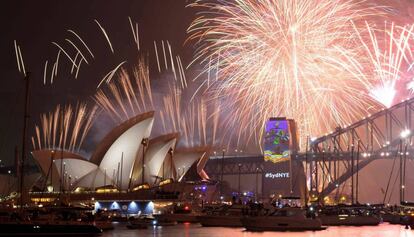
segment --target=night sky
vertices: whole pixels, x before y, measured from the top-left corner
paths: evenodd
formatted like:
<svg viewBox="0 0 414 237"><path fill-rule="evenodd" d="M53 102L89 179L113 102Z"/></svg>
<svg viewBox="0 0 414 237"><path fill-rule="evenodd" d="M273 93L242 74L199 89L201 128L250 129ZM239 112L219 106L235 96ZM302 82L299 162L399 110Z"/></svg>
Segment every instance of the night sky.
<svg viewBox="0 0 414 237"><path fill-rule="evenodd" d="M184 65L188 64L191 60L195 51L192 43L184 43L188 36L186 30L196 15L195 9L185 8L190 0L127 0L123 1L93 0L48 0L38 1L28 0L24 1L6 0L0 2L0 25L1 29L0 46L1 83L0 90L0 159L4 162L11 164L13 160L14 146L21 146L21 135L23 120L23 105L24 91L23 75L18 71L14 49L14 39L20 45L27 70L31 72L31 100L30 119L28 133L29 137L33 135L34 124L38 122L40 113L50 112L57 104L73 103L77 101L90 101L98 83L102 78L106 74L122 61L127 60L130 67L135 63L137 54L128 20L128 15L139 24L139 31L142 49L153 52L153 41L169 40L175 52L181 56ZM74 30L84 39L95 55L95 59L91 61L89 65L83 64L77 80L68 72L71 66L66 59L60 61L58 75L53 85L43 85L43 73L45 60L52 64L59 49L50 42L54 41L68 47L65 38L73 38L68 29ZM398 0L394 1L378 0L371 3L392 6L392 20L398 23L409 24L414 23L414 0ZM92 138L88 139L85 145L86 149L93 150L96 143L106 132L106 121L99 121L97 126L91 130ZM102 33L93 19L98 20L106 30L113 44L115 53L112 54ZM155 86L163 87L163 82L154 82ZM150 67L154 67L155 59L150 59ZM193 67L191 73L198 73ZM28 142L29 151L32 143Z"/></svg>
<svg viewBox="0 0 414 237"><path fill-rule="evenodd" d="M13 162L14 148L17 144L21 148L21 135L23 120L23 110L24 90L23 75L18 71L14 49L14 39L20 45L27 70L31 72L31 100L30 119L28 132L29 138L34 132L33 126L39 119L39 114L53 109L56 105L85 100L91 100L90 96L96 91L96 86L103 76L123 60L127 60L131 65L135 62L137 54L128 20L128 15L139 24L140 40L144 49L153 50L153 41L168 40L186 64L191 60L193 50L189 44L184 44L187 35L185 31L195 16L194 9L186 8L187 0L151 0L105 1L98 0L86 1L82 0L46 1L13 1L1 1L0 12L0 24L2 33L0 39L1 70L2 74L0 92L0 123L0 159L9 164ZM95 54L95 60L91 60L89 65L85 64L81 67L77 81L68 73L69 67L68 60L60 60L58 75L53 85L43 85L43 73L45 61L53 62L59 49L50 42L55 41L65 46L65 38L71 37L67 29L72 29L79 34ZM98 20L108 33L114 48L114 55L110 50L94 19ZM91 141L87 141L86 146L92 146ZM33 146L28 142L29 151ZM96 129L90 133L100 133Z"/></svg>

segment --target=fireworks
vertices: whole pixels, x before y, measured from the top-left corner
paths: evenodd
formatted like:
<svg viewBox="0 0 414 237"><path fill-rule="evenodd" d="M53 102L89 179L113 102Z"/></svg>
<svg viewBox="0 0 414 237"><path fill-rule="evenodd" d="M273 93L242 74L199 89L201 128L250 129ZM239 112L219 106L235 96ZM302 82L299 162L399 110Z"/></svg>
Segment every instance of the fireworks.
<svg viewBox="0 0 414 237"><path fill-rule="evenodd" d="M153 41L154 49L153 54L141 50L138 25L129 16L128 18L133 40L133 47L136 47L138 62L133 65L126 60L116 64L97 84L97 91L92 97L95 103L104 113L100 114L109 116L116 125L141 113L154 110L161 119L157 121L158 133L180 132L182 135L180 143L186 146L211 144L210 131L215 141L218 118L216 113L213 128L207 132L207 103L203 100L196 99L192 102L183 101L181 97L187 93L187 84L186 71L179 55L174 54L173 48L168 40L163 40L159 42ZM82 61L88 64L96 58L91 49L78 33L73 30L69 29L70 37L64 40L69 47L64 47L65 45L52 42L58 49L55 59L51 60L53 66L49 71L50 61L46 61L44 67L44 85L48 82L53 83L58 76L58 69L62 56L69 61L70 71L77 78ZM35 149L62 147L62 141L53 141L57 135L51 132L58 129L53 121L61 121L57 117L63 117L57 112L61 108L57 108L54 113L45 114L41 116L41 126L36 126L36 136L32 139ZM157 104L154 103L153 94L154 89L151 84L149 62L149 58L155 59L157 63L157 70L161 79L165 81L169 91L157 98ZM95 22L105 39L104 45L108 46L111 53L115 54L115 47L110 40L110 36L96 19ZM70 114L63 113L64 121L69 121L71 118ZM73 145L64 144L64 149L75 149ZM84 130L86 136L94 120L91 120L88 129ZM73 111L70 106L64 111ZM82 142L75 145L78 150Z"/></svg>
<svg viewBox="0 0 414 237"><path fill-rule="evenodd" d="M40 119L40 125L36 125L35 130L36 136L32 137L32 144L34 149L62 149L70 151L79 151L90 129L97 114L97 107L95 106L90 109L88 107L85 103L79 103L75 106L70 105L64 106L57 105L54 111L45 114L41 114Z"/></svg>
<svg viewBox="0 0 414 237"><path fill-rule="evenodd" d="M159 115L160 120L156 120L155 128L156 132L164 134L174 132L180 132L180 143L185 146L206 145L212 145L216 140L216 133L218 125L218 113L213 113L213 116L208 116L208 106L205 100L198 98L190 102L183 101L186 88L181 87L185 84L172 80L168 81L168 91L162 95L158 97L157 103L154 102L148 63L142 57L134 68L132 77L129 75L126 69L121 69L119 75L109 82L104 84L105 87L100 88L94 96L95 103L106 112L105 113L111 117L115 123L120 123L138 114L153 110L156 112L156 118ZM172 67L170 73L173 73Z"/></svg>
<svg viewBox="0 0 414 237"><path fill-rule="evenodd" d="M358 59L361 62L359 70L364 71L360 74L362 78L361 80L367 82L366 86L370 96L382 104L386 107L390 107L397 92L395 88L397 81L404 80L404 67L409 67L411 55L410 42L414 25L412 26L396 27L393 22L389 27L386 23L384 30L377 30L366 23L365 35L363 35L356 29L361 43L364 49L361 55Z"/></svg>
<svg viewBox="0 0 414 237"><path fill-rule="evenodd" d="M414 39L413 26L398 26L393 23L386 23L384 29L377 28L378 22L370 21L374 16L383 16L389 13L385 7L371 5L363 0L321 0L317 1L295 0L231 0L225 1L197 0L188 6L201 10L200 14L190 25L188 42L196 42L196 53L191 64L186 68L168 40L154 41L147 47L140 38L138 24L128 17L131 46L136 51L138 60L136 65L122 55L110 39L113 38L100 22L94 19L94 24L109 57L116 56L116 61L109 64L113 66L97 76L97 90L93 97L94 102L117 124L140 113L154 110L157 118L154 127L157 133L181 132L181 142L187 146L213 144L222 147L260 145L265 122L271 117L286 117L296 119L302 144L307 136L319 136L339 127L344 127L383 107L390 107L398 93L398 83L411 80L404 74L411 69L413 58L410 45ZM63 42L51 42L57 49L56 57L44 62L44 83L52 83L67 62L59 64L62 59L69 61L70 72L77 79L81 65L93 63L95 56L93 51L78 33L69 28L69 35ZM42 116L41 126L37 127L36 147L62 146L62 141L53 141L53 115ZM186 76L197 62L204 66L192 83ZM19 69L23 64L20 49L16 43L15 48ZM73 142L64 146L74 149L80 144ZM412 90L414 83L407 83L407 89Z"/></svg>
<svg viewBox="0 0 414 237"><path fill-rule="evenodd" d="M408 90L409 90L411 94L414 92L414 80L410 81L408 84L407 82L407 86L406 86Z"/></svg>
<svg viewBox="0 0 414 237"><path fill-rule="evenodd" d="M18 45L16 40L14 40L14 44L16 60L17 61L18 71L24 74L25 75L26 73L25 66L22 55L20 46Z"/></svg>
<svg viewBox="0 0 414 237"><path fill-rule="evenodd" d="M369 95L376 100L388 108L392 105L394 98L396 94L395 85L396 81L391 80L383 83L385 84L381 84L374 88L370 90L370 91Z"/></svg>
<svg viewBox="0 0 414 237"><path fill-rule="evenodd" d="M208 103L204 98L197 98L188 103L182 99L185 92L182 88L171 86L168 94L163 97L163 103L159 112L162 121L163 133L168 133L178 131L181 133L180 142L184 144L188 147L199 145L216 145L220 142L217 136L217 130L219 123L220 114L217 112L221 109L218 104L214 104Z"/></svg>
<svg viewBox="0 0 414 237"><path fill-rule="evenodd" d="M99 106L107 112L116 123L122 122L136 115L153 109L153 105L151 87L148 65L143 59L141 59L134 71L133 80L131 80L128 73L123 69L116 81L108 82L106 89L102 88L98 90L94 97L94 99Z"/></svg>
<svg viewBox="0 0 414 237"><path fill-rule="evenodd" d="M58 75L59 60L61 53L68 59L72 66L71 67L70 73L74 74L74 78L77 79L78 77L80 68L83 62L89 65L88 57L95 60L95 56L90 48L87 44L78 33L71 29L68 29L67 32L69 32L73 39L67 38L65 39L65 43L71 47L65 47L60 44L56 42L50 42L59 49L58 51L51 70L49 83L53 84L54 80ZM111 52L114 53L114 50L112 44L106 31L99 22L95 18L95 22L104 36L108 45L109 45ZM43 83L46 84L48 80L47 81L48 67L49 61L46 59L44 69L44 78ZM103 80L109 80L112 78L107 76L114 74L117 68L116 68L105 76Z"/></svg>
<svg viewBox="0 0 414 237"><path fill-rule="evenodd" d="M114 53L114 50L112 44L106 31L96 19L94 20L95 22L99 27L101 31L105 37L106 40L109 46L112 53Z"/></svg>
<svg viewBox="0 0 414 237"><path fill-rule="evenodd" d="M202 9L203 14L195 20L189 28L190 38L198 43L199 47L193 63L198 62L206 65L205 71L210 79L204 81L208 93L224 101L227 110L232 111L232 120L241 121L239 127L244 128L247 137L260 137L265 122L269 117L284 116L295 119L298 123L301 138L314 134L319 135L335 127L344 125L357 120L368 113L367 108L373 108L377 103L367 94L366 85L373 85L372 78L362 77L357 69L360 63L357 59L361 54L362 47L358 43L358 28L366 17L376 14L381 14L379 7L366 7L364 1L339 1L323 0L319 1L285 0L238 0L223 2L200 0L190 6ZM216 74L216 78L211 79L212 72ZM239 131L239 137L245 132Z"/></svg>

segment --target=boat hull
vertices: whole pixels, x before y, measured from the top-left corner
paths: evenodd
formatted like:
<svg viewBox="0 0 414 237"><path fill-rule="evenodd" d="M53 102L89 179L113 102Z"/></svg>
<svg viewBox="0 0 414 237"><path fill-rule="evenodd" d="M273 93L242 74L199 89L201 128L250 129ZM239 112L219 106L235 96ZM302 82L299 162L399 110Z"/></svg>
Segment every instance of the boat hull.
<svg viewBox="0 0 414 237"><path fill-rule="evenodd" d="M99 236L102 232L102 230L92 225L74 225L56 224L52 224L20 223L1 223L0 226L1 231L0 236Z"/></svg>
<svg viewBox="0 0 414 237"><path fill-rule="evenodd" d="M245 217L241 219L243 226L249 231L312 231L323 230L327 228L322 225L320 219L300 218L288 217L266 216L259 216L257 217Z"/></svg>
<svg viewBox="0 0 414 237"><path fill-rule="evenodd" d="M106 230L112 230L114 229L114 225L113 227L112 222L106 221L103 222L99 221L95 221L95 226L105 231Z"/></svg>
<svg viewBox="0 0 414 237"><path fill-rule="evenodd" d="M149 225L150 224L144 223L128 223L126 227L129 229L147 229Z"/></svg>
<svg viewBox="0 0 414 237"><path fill-rule="evenodd" d="M384 222L387 222L391 224L404 225L410 224L410 217L408 216L396 214L386 214L381 216Z"/></svg>
<svg viewBox="0 0 414 237"><path fill-rule="evenodd" d="M199 215L187 214L164 214L163 217L171 221L175 221L179 223L183 223L187 222L192 223L196 223L200 221L198 219Z"/></svg>
<svg viewBox="0 0 414 237"><path fill-rule="evenodd" d="M319 216L320 219L322 223L322 225L331 226L375 226L380 224L380 218L373 216Z"/></svg>
<svg viewBox="0 0 414 237"><path fill-rule="evenodd" d="M200 216L199 215L198 220L203 227L242 227L242 222L241 224L240 216L230 216L210 215L206 215L204 216Z"/></svg>

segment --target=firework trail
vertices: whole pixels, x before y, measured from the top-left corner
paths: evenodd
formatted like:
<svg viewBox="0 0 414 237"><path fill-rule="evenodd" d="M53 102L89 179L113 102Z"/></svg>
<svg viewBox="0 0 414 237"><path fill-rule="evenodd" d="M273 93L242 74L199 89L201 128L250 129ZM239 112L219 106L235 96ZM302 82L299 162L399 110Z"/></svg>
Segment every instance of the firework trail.
<svg viewBox="0 0 414 237"><path fill-rule="evenodd" d="M409 90L412 95L414 91L414 81L412 81L408 83L407 83L406 87L408 91Z"/></svg>
<svg viewBox="0 0 414 237"><path fill-rule="evenodd" d="M102 83L106 82L107 83L111 82L112 79L115 74L121 67L125 62L126 64L126 61L122 61L124 62L119 63L115 68L107 73L99 83L97 87L98 89L102 84Z"/></svg>
<svg viewBox="0 0 414 237"><path fill-rule="evenodd" d="M390 25L385 24L384 29L379 30L372 27L366 22L366 30L362 33L355 29L358 34L360 41L363 46L363 50L359 59L361 61L359 70L364 72L360 74L362 78L361 80L365 82L370 96L388 108L392 105L397 92L395 87L398 81L404 80L404 67L406 67L412 62L410 58L412 58L410 44L414 26L407 26L401 27L397 26L393 23Z"/></svg>
<svg viewBox="0 0 414 237"><path fill-rule="evenodd" d="M140 43L139 32L138 23L135 23L135 27L134 29L133 23L131 17L128 17L128 18L130 25L132 33L135 43L137 47L137 50L140 51Z"/></svg>
<svg viewBox="0 0 414 237"><path fill-rule="evenodd" d="M68 29L67 31L74 35L82 44L87 50L93 59L94 58L95 58L94 54L92 52L85 42L74 30Z"/></svg>
<svg viewBox="0 0 414 237"><path fill-rule="evenodd" d="M208 79L203 82L204 90L213 97L225 101L222 109L233 112L227 122L231 125L231 121L240 121L237 130L232 126L227 126L239 137L253 138L259 136L259 142L265 121L270 117L280 116L293 118L298 122L300 138L312 135L320 135L338 126L343 126L360 118L368 113L367 108L372 108L377 104L368 94L365 89L367 84L355 69L357 62L354 58L359 56L361 48L356 42L358 35L354 28L362 24L364 18L377 14L382 14L379 7L366 6L364 1L339 1L323 0L319 1L291 0L238 0L222 2L199 0L189 6L201 9L202 14L189 27L189 40L199 43L193 64L197 62L206 66L202 74L208 74Z"/></svg>
<svg viewBox="0 0 414 237"><path fill-rule="evenodd" d="M395 88L396 81L395 80L391 80L389 81L383 82L383 84L378 85L378 86L371 89L369 95L376 100L382 104L387 108L391 107L392 104L397 92Z"/></svg>
<svg viewBox="0 0 414 237"><path fill-rule="evenodd" d="M83 54L80 48L71 40L66 37L65 42L68 42L71 47L76 51L74 56L70 53L68 49L65 50L65 48L56 42L51 43L58 48L58 51L52 67L52 70L50 76L50 84L53 84L54 80L58 75L58 71L60 56L62 52L64 55L70 62L72 64L70 72L71 74L75 73L75 80L78 76L79 72L82 61L89 65L89 62L86 57L84 53ZM72 34L76 36L76 37L82 44L86 49L92 58L95 58L92 52L86 44L78 34L72 30L67 30ZM47 83L48 61L47 59L44 68L44 79L43 83L45 84ZM76 72L75 70L76 67Z"/></svg>
<svg viewBox="0 0 414 237"><path fill-rule="evenodd" d="M105 37L106 40L110 48L112 53L114 53L114 50L112 44L106 31L96 19L94 20L95 22L98 26Z"/></svg>
<svg viewBox="0 0 414 237"><path fill-rule="evenodd" d="M163 119L159 121L159 127L164 127L157 132L181 132L183 136L182 143L187 145L194 144L206 144L208 140L207 135L207 115L205 102L189 103L178 97L183 95L187 87L186 71L179 55L175 54L172 46L168 40L163 40L159 42L154 41L154 55L158 65L157 69L160 77L166 77L169 90L165 95L157 96L155 105L153 97L154 89L151 84L149 64L149 53L141 51L138 25L128 16L128 21L130 26L134 45L137 49L138 63L131 67L130 73L126 69L128 64L126 60L116 64L98 83L96 92L92 98L97 106L117 124L121 123L127 119L150 110L155 110ZM44 85L49 81L51 85L58 76L59 63L62 55L69 61L71 74L75 74L76 79L82 62L89 64L95 57L92 50L81 36L73 30L69 29L69 36L63 43L51 42L58 50L55 59L45 61L43 80ZM61 115L56 113L63 108L58 108L55 113L43 114L41 118L41 126L37 126L35 130L36 134L32 140L35 148L56 147L62 146L62 141L56 139L59 127L52 127L53 124L59 123ZM107 32L97 20L95 20L109 47L114 54L114 47ZM75 140L71 139L72 143L64 145L65 149L75 149L72 147L80 147L80 144L73 145ZM70 113L62 115L66 122L70 120ZM216 137L217 124L213 125L213 136ZM69 107L64 110L73 112L73 108ZM183 111L183 115L179 113L173 105L177 107L179 112ZM173 99L181 103L174 104ZM216 115L214 120L216 124L218 120ZM85 137L89 128L85 132Z"/></svg>
<svg viewBox="0 0 414 237"><path fill-rule="evenodd" d="M35 135L32 139L33 150L50 149L62 149L70 151L79 151L97 115L97 105L89 109L86 103L77 103L76 106L68 105L64 106L58 105L54 111L40 115L40 125L35 126Z"/></svg>
<svg viewBox="0 0 414 237"><path fill-rule="evenodd" d="M120 123L140 113L143 113L154 108L153 107L151 85L148 66L145 60L141 59L134 71L132 80L125 69L121 69L119 77L113 81L107 82L105 87L98 90L94 96L94 99L97 105L105 111L116 123Z"/></svg>
<svg viewBox="0 0 414 237"><path fill-rule="evenodd" d="M22 74L26 75L26 71L25 66L22 55L20 46L18 45L16 40L14 40L14 44L16 59L19 72L24 73Z"/></svg>
<svg viewBox="0 0 414 237"><path fill-rule="evenodd" d="M168 66L170 66L168 71L174 79L167 82L168 86L168 91L161 95L157 95L156 104L153 95L153 88L151 83L150 70L147 62L142 56L137 65L133 67L133 72L131 77L126 69L122 68L116 77L110 82L103 84L93 97L96 103L106 114L110 116L115 123L120 123L138 114L153 110L160 119L155 121L154 128L163 128L158 132L163 134L174 132L181 132L180 143L185 146L206 145L212 145L217 137L218 119L219 114L215 112L213 116L209 116L207 103L203 98L197 98L190 102L183 100L186 92L186 83L182 82L185 78L185 73L181 63L174 64L170 61L171 65L164 65L164 75ZM175 65L176 71L181 72L180 77L183 79L176 82L172 65ZM176 62L180 62L179 57L169 56L170 60L177 58Z"/></svg>
<svg viewBox="0 0 414 237"><path fill-rule="evenodd" d="M176 85L170 86L168 94L163 97L163 102L159 112L160 117L163 130L163 133L169 133L179 131L180 133L180 142L187 146L208 145L213 146L222 145L223 141L217 137L217 132L220 114L216 112L219 110L219 105L209 103L205 98L198 98L190 101L192 102L183 101L186 90L175 84Z"/></svg>
<svg viewBox="0 0 414 237"><path fill-rule="evenodd" d="M75 79L77 79L79 74L80 67L83 62L89 65L88 57L95 60L95 56L90 48L87 44L78 33L71 29L68 29L67 32L75 39L65 38L65 42L71 47L64 47L63 45L56 42L52 42L52 45L56 46L58 49L57 55L52 67L50 77L50 84L53 84L54 80L58 74L58 68L59 64L60 54L63 53L65 57L69 60L72 65L69 73L74 74ZM112 44L104 28L100 24L96 19L95 22L98 26L107 41L112 53L114 52L112 46ZM46 60L44 68L44 79L43 83L46 84L47 82L48 64L48 60Z"/></svg>

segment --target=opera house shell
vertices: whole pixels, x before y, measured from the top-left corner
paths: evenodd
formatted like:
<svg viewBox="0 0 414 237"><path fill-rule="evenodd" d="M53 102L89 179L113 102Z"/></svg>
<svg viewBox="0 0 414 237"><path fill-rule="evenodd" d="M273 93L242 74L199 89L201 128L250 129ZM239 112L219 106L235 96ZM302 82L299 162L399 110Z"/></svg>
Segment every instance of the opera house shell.
<svg viewBox="0 0 414 237"><path fill-rule="evenodd" d="M49 189L59 190L63 187L66 190L84 189L94 191L101 187L110 186L119 190L131 190L138 185L147 184L151 186L156 186L163 180L171 178L178 181L187 180L204 180L209 178L203 169L208 159L208 147L188 148L175 150L179 137L178 133L167 134L150 139L152 129L154 121L154 112L148 112L136 116L122 123L109 132L98 145L89 160L78 154L66 151L48 149L32 151L32 156L37 162L43 174L44 182L49 184Z"/></svg>

